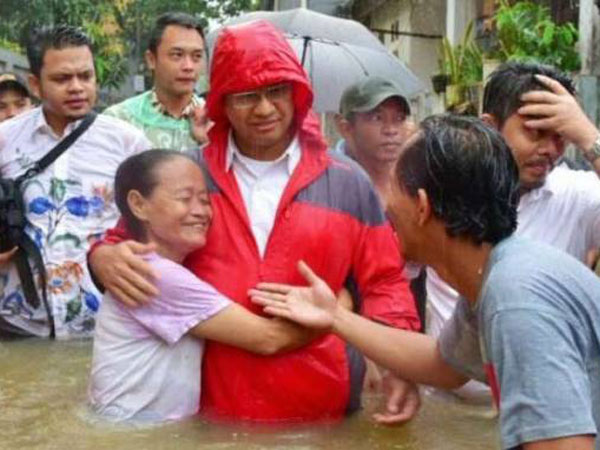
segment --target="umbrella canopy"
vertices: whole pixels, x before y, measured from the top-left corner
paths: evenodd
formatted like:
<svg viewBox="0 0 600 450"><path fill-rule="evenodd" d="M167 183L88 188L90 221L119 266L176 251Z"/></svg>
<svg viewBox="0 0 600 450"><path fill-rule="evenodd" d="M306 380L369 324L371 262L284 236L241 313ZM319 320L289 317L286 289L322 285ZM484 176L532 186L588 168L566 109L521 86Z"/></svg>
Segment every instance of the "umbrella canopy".
<svg viewBox="0 0 600 450"><path fill-rule="evenodd" d="M262 19L268 20L282 30L310 77L315 93L314 109L319 112L338 111L340 98L346 87L369 75L381 76L395 83L408 99L413 97L425 88L420 81L405 64L393 56L386 48L366 27L355 21L333 17L305 9L300 8L281 12L260 11L246 14L228 21L225 25L232 25ZM207 44L211 51L220 29L216 29L207 35Z"/></svg>
<svg viewBox="0 0 600 450"><path fill-rule="evenodd" d="M374 34L363 25L357 21L340 18L320 13L304 8L298 8L282 11L257 11L241 15L228 21L227 25L263 19L272 23L285 33L302 37L306 36L314 38L320 38L331 41L335 41L387 51L385 47Z"/></svg>

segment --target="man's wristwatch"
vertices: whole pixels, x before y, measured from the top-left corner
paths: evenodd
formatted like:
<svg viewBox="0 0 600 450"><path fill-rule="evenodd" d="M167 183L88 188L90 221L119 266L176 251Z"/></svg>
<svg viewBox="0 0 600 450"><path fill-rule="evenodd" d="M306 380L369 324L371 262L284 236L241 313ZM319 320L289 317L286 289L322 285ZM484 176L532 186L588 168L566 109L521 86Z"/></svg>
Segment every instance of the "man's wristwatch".
<svg viewBox="0 0 600 450"><path fill-rule="evenodd" d="M599 135L594 142L591 148L583 153L584 157L592 164L599 158L600 158L600 135Z"/></svg>

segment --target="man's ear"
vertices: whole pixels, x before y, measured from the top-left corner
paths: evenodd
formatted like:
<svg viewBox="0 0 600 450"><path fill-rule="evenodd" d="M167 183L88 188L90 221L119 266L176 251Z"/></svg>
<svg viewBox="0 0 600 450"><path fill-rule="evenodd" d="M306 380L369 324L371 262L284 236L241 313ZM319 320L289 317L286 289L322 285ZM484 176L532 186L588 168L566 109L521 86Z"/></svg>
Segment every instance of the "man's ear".
<svg viewBox="0 0 600 450"><path fill-rule="evenodd" d="M430 218L432 213L431 204L428 195L425 190L421 188L417 192L417 221L420 226L424 225Z"/></svg>
<svg viewBox="0 0 600 450"><path fill-rule="evenodd" d="M492 114L488 113L483 113L480 117L481 120L488 125L498 130L499 128L499 122L496 117Z"/></svg>
<svg viewBox="0 0 600 450"><path fill-rule="evenodd" d="M340 114L336 114L335 119L335 126L338 132L343 138L347 140L350 133L351 124L345 117Z"/></svg>
<svg viewBox="0 0 600 450"><path fill-rule="evenodd" d="M40 90L40 81L38 77L32 74L28 74L28 81L29 87L34 96L38 98L39 99L41 99Z"/></svg>
<svg viewBox="0 0 600 450"><path fill-rule="evenodd" d="M146 63L148 67L151 71L154 71L156 66L156 56L152 51L148 50L146 50L144 54Z"/></svg>

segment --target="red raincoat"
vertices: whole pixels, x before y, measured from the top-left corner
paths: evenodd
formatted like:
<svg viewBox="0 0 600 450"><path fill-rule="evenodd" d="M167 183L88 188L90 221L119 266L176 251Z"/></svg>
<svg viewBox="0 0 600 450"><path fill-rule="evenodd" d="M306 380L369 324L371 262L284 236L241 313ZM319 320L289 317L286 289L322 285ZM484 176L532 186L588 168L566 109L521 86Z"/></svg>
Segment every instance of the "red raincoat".
<svg viewBox="0 0 600 450"><path fill-rule="evenodd" d="M231 298L257 313L259 309L249 302L246 291L260 281L305 283L296 270L296 262L302 258L337 292L350 275L356 280L363 302L363 312L370 317L404 328L418 329L418 320L408 285L401 275L400 258L391 228L384 220L375 194L367 180L352 166L334 163L328 156L318 123L311 109L313 94L305 73L284 37L267 22L255 22L224 29L219 36L212 59L210 92L207 101L208 115L215 123L204 158L215 189L212 198L215 215L207 247L189 257L187 263L190 268ZM339 419L346 409L350 388L345 343L330 334L299 350L272 357L261 357L239 349L216 343L209 343L204 360L202 407L206 414L233 419L237 418L264 421ZM295 122L302 150L302 158L283 194L263 260L259 254L233 171L224 172L229 125L224 110L224 95L251 89L290 80L294 85Z"/></svg>

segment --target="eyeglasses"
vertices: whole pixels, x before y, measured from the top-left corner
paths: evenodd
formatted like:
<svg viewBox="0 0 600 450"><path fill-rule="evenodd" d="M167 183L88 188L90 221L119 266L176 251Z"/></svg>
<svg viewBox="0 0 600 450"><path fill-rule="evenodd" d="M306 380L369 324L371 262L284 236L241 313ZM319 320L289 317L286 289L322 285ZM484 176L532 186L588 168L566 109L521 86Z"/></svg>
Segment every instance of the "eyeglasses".
<svg viewBox="0 0 600 450"><path fill-rule="evenodd" d="M285 83L270 86L268 87L252 91L230 94L227 97L227 101L233 108L240 109L248 109L253 108L260 104L263 96L271 103L280 101L290 97L292 90L292 83Z"/></svg>

